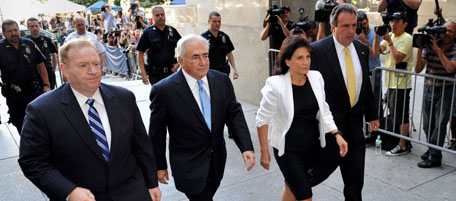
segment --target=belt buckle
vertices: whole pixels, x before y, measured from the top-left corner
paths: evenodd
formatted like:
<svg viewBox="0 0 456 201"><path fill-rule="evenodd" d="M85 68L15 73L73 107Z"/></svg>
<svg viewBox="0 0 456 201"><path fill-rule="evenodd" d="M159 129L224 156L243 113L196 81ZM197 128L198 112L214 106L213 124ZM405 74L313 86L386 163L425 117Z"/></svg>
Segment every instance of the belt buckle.
<svg viewBox="0 0 456 201"><path fill-rule="evenodd" d="M168 67L164 67L163 70L164 73L168 73L169 69Z"/></svg>

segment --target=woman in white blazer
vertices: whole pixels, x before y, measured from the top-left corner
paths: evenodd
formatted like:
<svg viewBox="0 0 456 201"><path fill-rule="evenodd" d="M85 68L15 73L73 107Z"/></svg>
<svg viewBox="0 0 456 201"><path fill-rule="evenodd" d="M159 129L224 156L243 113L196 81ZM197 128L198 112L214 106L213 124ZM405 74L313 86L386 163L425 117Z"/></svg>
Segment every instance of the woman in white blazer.
<svg viewBox="0 0 456 201"><path fill-rule="evenodd" d="M268 138L273 149L275 158L285 179L285 186L282 195L282 201L289 200L312 200L312 194L308 171L312 167L312 162L318 154L319 146L326 147L325 134L330 132L336 137L336 141L340 149L340 155L344 157L348 150L348 146L334 122L328 105L325 100L324 81L319 71L310 71L310 53L311 49L310 42L299 36L293 35L285 39L278 58L281 71L281 75L273 76L268 78L265 85L262 89L263 98L257 113L256 122L261 149L261 156L260 163L264 169L269 169L270 159L268 144Z"/></svg>

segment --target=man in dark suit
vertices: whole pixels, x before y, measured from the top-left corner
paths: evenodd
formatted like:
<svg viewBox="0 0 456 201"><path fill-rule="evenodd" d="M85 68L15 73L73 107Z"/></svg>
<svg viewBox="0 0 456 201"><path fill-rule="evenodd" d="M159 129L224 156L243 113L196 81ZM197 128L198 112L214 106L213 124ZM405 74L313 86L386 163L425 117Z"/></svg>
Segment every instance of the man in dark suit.
<svg viewBox="0 0 456 201"><path fill-rule="evenodd" d="M377 130L379 125L378 118L376 112L372 90L369 78L369 68L368 64L369 50L367 46L359 41L354 40L355 36L357 20L355 7L349 4L341 4L333 9L330 17L332 32L333 34L322 40L312 43L314 48L311 55L312 62L311 69L320 71L325 81L326 100L329 106L337 126L342 133L348 144L349 149L347 154L344 158L340 158L339 154L339 150L329 150L327 149L335 146L327 145L320 158L325 162L316 165L312 172L314 177L318 179L312 182L314 186L325 179L336 169L339 164L344 182L344 195L346 200L362 200L361 193L363 186L364 177L365 147L363 131L363 117L370 122L370 126L372 130ZM326 143L335 143L335 139L329 139Z"/></svg>
<svg viewBox="0 0 456 201"><path fill-rule="evenodd" d="M211 201L220 183L223 176L227 153L223 133L225 123L233 132L234 140L242 153L243 159L249 170L255 165L255 158L249 132L241 106L236 100L232 83L226 74L209 69L208 46L208 41L200 36L192 34L181 38L177 45L178 61L182 69L153 86L150 94L151 104L151 112L149 134L153 143L155 156L157 160L158 178L161 183L167 184L168 177L166 157L166 126L169 132L169 151L171 167L177 190L183 192L192 201Z"/></svg>
<svg viewBox="0 0 456 201"><path fill-rule="evenodd" d="M62 46L59 53L62 71L69 82L45 95L39 97L28 105L21 138L19 163L25 176L29 179L52 200L63 201L95 200L100 201L122 201L129 200L152 201L160 200L161 193L158 187L155 161L152 145L149 140L136 104L134 94L125 89L100 83L101 79L100 61L95 47L91 41L80 39L75 39Z"/></svg>

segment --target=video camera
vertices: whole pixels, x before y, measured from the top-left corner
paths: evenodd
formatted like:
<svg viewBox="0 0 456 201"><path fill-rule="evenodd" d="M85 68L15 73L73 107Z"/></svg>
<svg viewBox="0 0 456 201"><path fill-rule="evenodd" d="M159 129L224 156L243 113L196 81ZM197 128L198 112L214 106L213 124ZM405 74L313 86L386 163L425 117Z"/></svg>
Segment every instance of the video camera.
<svg viewBox="0 0 456 201"><path fill-rule="evenodd" d="M391 31L391 27L389 21L390 21L390 17L388 13L389 12L382 12L381 14L382 20L384 24L376 27L376 31L375 31L379 36L383 36L384 35L388 32Z"/></svg>
<svg viewBox="0 0 456 201"><path fill-rule="evenodd" d="M433 35L438 41L441 40L440 36L441 34L445 34L447 31L446 27L440 23L437 22L437 20L433 20L432 18L422 27L418 29L418 32L421 32L421 34L414 34L413 37L413 44L412 42L413 47L420 48L430 47L431 45L431 37L429 36Z"/></svg>
<svg viewBox="0 0 456 201"><path fill-rule="evenodd" d="M301 8L298 10L300 15L299 21L295 23L295 27L293 31L293 35L298 35L304 33L308 32L307 31L311 26L308 22L308 16L307 14L304 18L304 13L305 9L303 8Z"/></svg>
<svg viewBox="0 0 456 201"><path fill-rule="evenodd" d="M268 23L269 21L272 24L276 23L278 21L278 17L280 17L280 14L284 14L285 12L285 10L281 8L280 9L277 5L273 5L272 7L267 10L267 12L269 15Z"/></svg>
<svg viewBox="0 0 456 201"><path fill-rule="evenodd" d="M108 35L113 37L117 37L121 35L122 30L115 28L114 28L110 30L108 34Z"/></svg>
<svg viewBox="0 0 456 201"><path fill-rule="evenodd" d="M329 18L332 11L332 9L338 5L338 3L331 0L323 1L325 0L318 0L315 6L315 21L320 22L329 22Z"/></svg>

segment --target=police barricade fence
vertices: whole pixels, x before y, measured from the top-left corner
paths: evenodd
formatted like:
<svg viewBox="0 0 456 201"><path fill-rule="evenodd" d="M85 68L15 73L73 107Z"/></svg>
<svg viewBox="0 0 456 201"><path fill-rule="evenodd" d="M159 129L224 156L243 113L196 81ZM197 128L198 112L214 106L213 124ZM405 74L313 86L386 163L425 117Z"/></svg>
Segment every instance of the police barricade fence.
<svg viewBox="0 0 456 201"><path fill-rule="evenodd" d="M280 51L281 50L274 49L270 49L268 50L269 72L269 76L275 75L276 73L275 69L279 68L278 67L277 58Z"/></svg>
<svg viewBox="0 0 456 201"><path fill-rule="evenodd" d="M386 121L378 130L380 133L399 138L452 154L456 154L456 151L449 149L444 145L449 143L451 138L451 132L449 128L449 120L453 115L453 107L455 103L456 79L452 77L439 76L385 67L376 67L372 73L371 80L373 90L380 94L373 94L377 98L376 102L379 119L390 117L393 121ZM408 131L409 136L405 136L401 135L400 129L396 130L390 128L396 128L398 124L402 125L407 122L399 115L390 115L399 112L397 108L402 108L402 112L406 112L406 100L398 97L398 93L393 93L392 98L390 93L381 93L387 91L389 86L398 86L401 78L405 81L405 88L411 88L409 103L409 108L410 112L408 116L410 121ZM432 117L425 121L426 114L437 114L438 122L443 122L440 127ZM431 132L435 129L436 132L442 132L442 134L437 135L437 139L433 139L434 143L430 143ZM391 79L393 74L399 79ZM377 91L375 87L382 87ZM387 104L391 104L395 103L386 108ZM377 75L381 79L375 79ZM426 127L429 133L425 133ZM385 100L391 101L386 104ZM366 123L366 130L369 124ZM445 99L447 103L443 103Z"/></svg>
<svg viewBox="0 0 456 201"><path fill-rule="evenodd" d="M105 55L107 67L107 69L111 72L125 76L128 76L128 78L139 79L140 76L138 64L136 59L137 55L136 51L132 50L130 46L124 48L120 48L113 46L109 46L108 44L104 44L106 49Z"/></svg>

